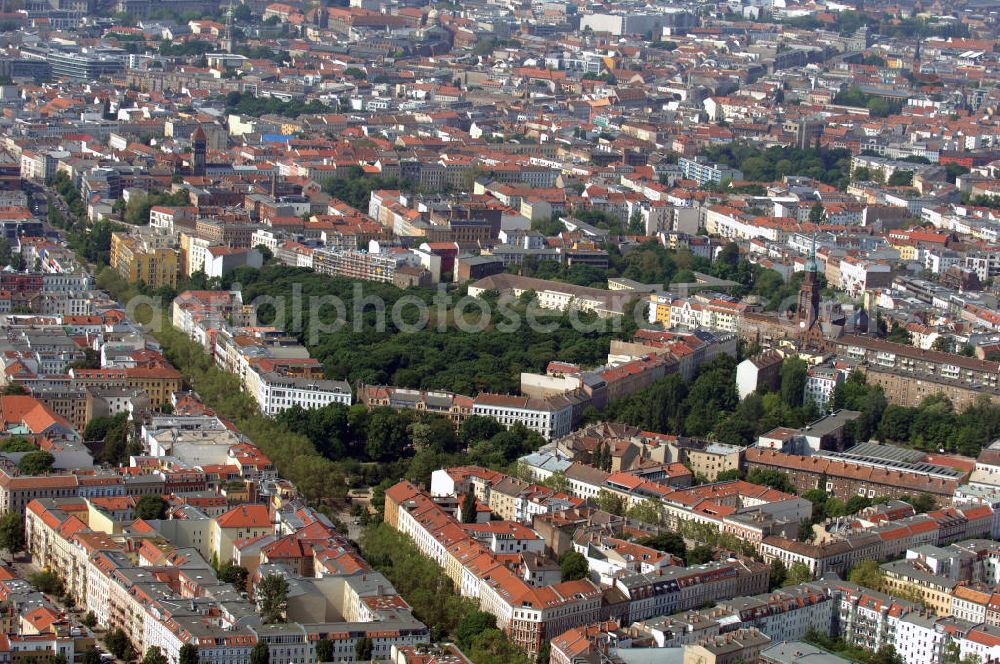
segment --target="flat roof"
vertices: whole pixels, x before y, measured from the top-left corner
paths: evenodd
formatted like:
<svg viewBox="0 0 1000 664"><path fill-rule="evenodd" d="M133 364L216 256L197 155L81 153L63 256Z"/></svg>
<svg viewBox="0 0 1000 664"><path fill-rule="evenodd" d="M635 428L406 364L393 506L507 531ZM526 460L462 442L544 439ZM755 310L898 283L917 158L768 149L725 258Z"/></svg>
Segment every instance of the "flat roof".
<svg viewBox="0 0 1000 664"><path fill-rule="evenodd" d="M763 649L760 653L760 660L777 664L849 664L851 661L810 644L800 641L783 641L771 645Z"/></svg>

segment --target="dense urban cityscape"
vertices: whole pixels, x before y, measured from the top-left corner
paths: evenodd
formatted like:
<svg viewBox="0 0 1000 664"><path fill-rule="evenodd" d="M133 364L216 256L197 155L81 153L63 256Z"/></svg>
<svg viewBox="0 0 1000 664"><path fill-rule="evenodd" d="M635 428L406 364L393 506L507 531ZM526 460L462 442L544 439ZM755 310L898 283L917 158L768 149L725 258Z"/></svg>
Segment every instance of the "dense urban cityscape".
<svg viewBox="0 0 1000 664"><path fill-rule="evenodd" d="M426 664L1000 664L1000 6L987 0L875 2L583 2L479 0L3 0L0 24L0 664L315 664L347 662Z"/></svg>

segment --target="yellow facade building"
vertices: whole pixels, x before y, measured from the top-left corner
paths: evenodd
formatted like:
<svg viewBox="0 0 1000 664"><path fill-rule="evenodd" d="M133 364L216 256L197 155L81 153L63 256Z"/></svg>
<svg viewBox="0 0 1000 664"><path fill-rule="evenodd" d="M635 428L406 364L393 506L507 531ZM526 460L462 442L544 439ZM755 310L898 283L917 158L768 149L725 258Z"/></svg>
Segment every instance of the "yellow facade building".
<svg viewBox="0 0 1000 664"><path fill-rule="evenodd" d="M654 293L650 295L650 322L655 323L661 323L666 327L670 327L671 321L671 308L672 298L666 295Z"/></svg>
<svg viewBox="0 0 1000 664"><path fill-rule="evenodd" d="M112 234L110 257L110 264L122 277L131 283L142 282L153 289L167 286L173 288L177 285L180 263L180 253L176 248L164 244L165 240L161 240L155 236L141 236L118 232Z"/></svg>

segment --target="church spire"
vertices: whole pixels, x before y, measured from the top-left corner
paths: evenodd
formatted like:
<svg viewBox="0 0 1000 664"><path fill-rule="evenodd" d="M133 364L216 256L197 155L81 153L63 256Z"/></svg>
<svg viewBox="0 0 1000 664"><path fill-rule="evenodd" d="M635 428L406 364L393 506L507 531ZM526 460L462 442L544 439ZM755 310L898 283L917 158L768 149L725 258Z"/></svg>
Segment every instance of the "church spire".
<svg viewBox="0 0 1000 664"><path fill-rule="evenodd" d="M805 274L800 286L797 307L797 320L799 327L800 341L805 346L813 346L822 344L822 333L819 325L820 301L820 288L816 255L816 233L812 237L812 245L809 257L805 266Z"/></svg>
<svg viewBox="0 0 1000 664"><path fill-rule="evenodd" d="M818 268L816 258L816 235L814 231L812 235L811 251L805 266L805 271L814 273L818 271Z"/></svg>

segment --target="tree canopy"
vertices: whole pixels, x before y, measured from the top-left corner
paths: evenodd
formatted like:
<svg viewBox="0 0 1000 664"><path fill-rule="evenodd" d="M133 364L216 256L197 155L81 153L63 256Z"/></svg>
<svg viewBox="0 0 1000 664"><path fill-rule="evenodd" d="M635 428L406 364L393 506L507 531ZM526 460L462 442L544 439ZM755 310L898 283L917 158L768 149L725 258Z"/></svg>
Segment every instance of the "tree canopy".
<svg viewBox="0 0 1000 664"><path fill-rule="evenodd" d="M256 584L255 591L260 615L262 620L265 624L282 623L286 621L286 614L288 594L288 583L285 577L279 574L267 574Z"/></svg>
<svg viewBox="0 0 1000 664"><path fill-rule="evenodd" d="M646 536L636 540L637 544L650 547L665 552L683 559L687 553L687 548L684 539L679 533L667 531L663 531L655 535Z"/></svg>
<svg viewBox="0 0 1000 664"><path fill-rule="evenodd" d="M543 311L538 314L539 322L555 326L550 332L533 325L519 325L515 333L502 332L492 318L481 332L468 332L455 328L453 317L438 322L434 290L413 288L403 291L387 284L366 283L361 294L353 281L271 263L260 270L240 268L227 275L223 287L239 282L243 287L244 301L251 302L259 296L283 297L292 292L293 283L301 286L303 298L334 296L342 300L351 320L335 334L323 334L313 338L307 331L335 323L337 312L330 306L307 311L301 320L294 319L290 310L278 324L304 341L313 356L320 360L331 378L344 379L354 384L389 384L401 387L445 390L462 394L476 394L483 391L512 393L520 389L519 373L542 371L552 357L591 366L605 360L614 331L595 317L581 313L580 320L588 325L574 325L566 312ZM402 333L390 316L375 311L371 306L362 306L363 298L377 297L385 303L385 311L391 311L403 295L425 302L433 316L421 330ZM523 319L525 305L513 302L509 310Z"/></svg>
<svg viewBox="0 0 1000 664"><path fill-rule="evenodd" d="M910 408L888 404L880 387L867 384L863 374L855 371L847 380L836 387L832 399L834 408L845 408L862 411L862 416L853 424L851 434L853 440L863 441L875 436L886 442L901 444L929 451L941 449L969 456L976 456L982 448L1000 435L1000 407L992 403L985 396L958 413L947 398L940 395L929 395L916 407Z"/></svg>
<svg viewBox="0 0 1000 664"><path fill-rule="evenodd" d="M255 117L260 117L264 115L277 115L294 118L304 114L326 114L335 110L315 98L307 102L300 99L295 99L286 102L274 97L259 97L234 91L228 94L225 100L226 107L230 113Z"/></svg>
<svg viewBox="0 0 1000 664"><path fill-rule="evenodd" d="M737 168L742 171L745 180L755 182L771 182L787 175L801 175L813 178L826 184L845 189L850 179L851 152L845 149L805 148L778 146L762 149L752 144L740 142L731 142L706 146L704 155L711 161Z"/></svg>
<svg viewBox="0 0 1000 664"><path fill-rule="evenodd" d="M378 189L414 189L413 183L405 182L395 178L365 175L360 167L352 166L347 169L349 173L327 179L323 185L324 191L332 196L341 200L358 210L367 210L371 192Z"/></svg>
<svg viewBox="0 0 1000 664"><path fill-rule="evenodd" d="M38 449L35 445L23 437L18 436L14 436L3 440L0 444L0 452L16 453L17 452L30 452Z"/></svg>
<svg viewBox="0 0 1000 664"><path fill-rule="evenodd" d="M374 644L369 637L366 636L359 639L355 644L355 653L357 660L362 662L371 660L373 651Z"/></svg>
<svg viewBox="0 0 1000 664"><path fill-rule="evenodd" d="M169 664L169 660L167 658L161 651L159 647L155 646L151 646L146 652L140 664Z"/></svg>
<svg viewBox="0 0 1000 664"><path fill-rule="evenodd" d="M868 109L872 117L886 117L890 115L897 114L902 110L903 102L899 100L887 100L880 96L866 93L856 86L852 86L846 90L840 92L833 98L833 103L842 105L859 107Z"/></svg>
<svg viewBox="0 0 1000 664"><path fill-rule="evenodd" d="M4 514L0 519L0 548L4 549L11 553L17 553L24 549L25 541L25 533L24 518L19 511L13 510Z"/></svg>
<svg viewBox="0 0 1000 664"><path fill-rule="evenodd" d="M264 641L258 641L251 650L250 659L250 664L270 664L270 653L268 644Z"/></svg>
<svg viewBox="0 0 1000 664"><path fill-rule="evenodd" d="M26 475L40 475L48 473L52 468L55 461L54 457L51 453L43 451L34 451L24 455L18 465L20 472Z"/></svg>
<svg viewBox="0 0 1000 664"><path fill-rule="evenodd" d="M190 643L186 643L179 649L179 664L199 664L199 659L198 649L197 645Z"/></svg>
<svg viewBox="0 0 1000 664"><path fill-rule="evenodd" d="M455 634L456 642L461 648L466 649L471 646L476 636L488 629L496 629L496 617L489 613L479 610L475 610L462 617L455 629Z"/></svg>
<svg viewBox="0 0 1000 664"><path fill-rule="evenodd" d="M321 638L315 644L316 661L320 663L333 661L334 653L333 643L328 638Z"/></svg>
<svg viewBox="0 0 1000 664"><path fill-rule="evenodd" d="M174 193L164 192L152 192L130 196L129 200L125 205L123 216L126 222L133 225L147 225L149 221L151 208L155 206L174 206L178 207L190 205L190 197L187 190L181 189Z"/></svg>
<svg viewBox="0 0 1000 664"><path fill-rule="evenodd" d="M856 564L849 570L847 578L852 583L863 586L880 592L884 586L884 576L877 560L865 560Z"/></svg>
<svg viewBox="0 0 1000 664"><path fill-rule="evenodd" d="M434 642L451 638L464 645L462 650L478 663L495 664L528 664L527 658L498 630L488 627L491 615L480 616L476 602L457 594L450 579L434 561L424 556L410 538L382 523L365 529L360 539L361 550L366 560L386 577L411 605L415 616L429 626Z"/></svg>
<svg viewBox="0 0 1000 664"><path fill-rule="evenodd" d="M794 360L785 372L782 393L752 394L740 402L735 390L736 361L731 356L721 355L701 367L694 381L686 381L678 374L668 375L643 391L611 403L601 416L605 419L627 423L651 431L716 439L722 442L740 445L750 444L760 435L778 426L800 427L816 419L819 414L814 403L803 403L804 365Z"/></svg>
<svg viewBox="0 0 1000 664"><path fill-rule="evenodd" d="M589 565L586 558L580 553L574 550L569 550L560 558L561 581L572 581L586 578L589 573Z"/></svg>
<svg viewBox="0 0 1000 664"><path fill-rule="evenodd" d="M136 654L132 646L128 635L120 628L115 628L106 634L104 641L110 653L114 655L116 659L125 660L132 659Z"/></svg>
<svg viewBox="0 0 1000 664"><path fill-rule="evenodd" d="M233 560L228 560L219 567L218 576L219 580L225 583L231 583L239 590L246 589L249 576L249 571L247 568L237 564Z"/></svg>
<svg viewBox="0 0 1000 664"><path fill-rule="evenodd" d="M165 499L158 495L144 495L137 500L135 508L135 518L140 519L150 520L163 519L166 517L167 511L169 505Z"/></svg>

